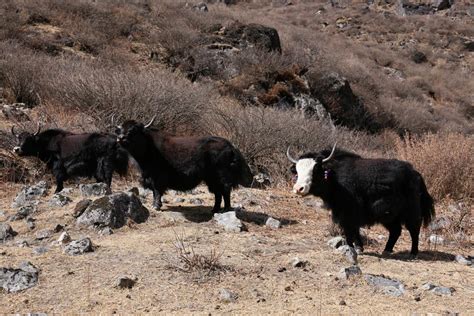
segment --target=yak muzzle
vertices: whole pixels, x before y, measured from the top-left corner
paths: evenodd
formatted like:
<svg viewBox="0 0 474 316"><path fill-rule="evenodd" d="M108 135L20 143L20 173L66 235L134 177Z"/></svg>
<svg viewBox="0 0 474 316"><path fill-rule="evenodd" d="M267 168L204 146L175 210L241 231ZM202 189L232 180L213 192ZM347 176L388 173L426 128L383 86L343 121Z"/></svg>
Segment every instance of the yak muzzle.
<svg viewBox="0 0 474 316"><path fill-rule="evenodd" d="M293 192L298 195L303 196L307 195L309 192L309 187L310 186L306 185L295 184L293 188Z"/></svg>
<svg viewBox="0 0 474 316"><path fill-rule="evenodd" d="M19 146L15 146L12 151L13 151L13 153L20 155L21 153L21 148Z"/></svg>

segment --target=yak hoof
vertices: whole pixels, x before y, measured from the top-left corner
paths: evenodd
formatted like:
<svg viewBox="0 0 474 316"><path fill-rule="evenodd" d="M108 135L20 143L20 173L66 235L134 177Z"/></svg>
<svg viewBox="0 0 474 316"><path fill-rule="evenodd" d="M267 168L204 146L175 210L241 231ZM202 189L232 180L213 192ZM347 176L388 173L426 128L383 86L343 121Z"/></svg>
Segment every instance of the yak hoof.
<svg viewBox="0 0 474 316"><path fill-rule="evenodd" d="M392 251L384 250L382 253L382 257L387 257L392 256L390 255L394 252Z"/></svg>
<svg viewBox="0 0 474 316"><path fill-rule="evenodd" d="M417 254L413 254L411 252L408 256L408 260L416 260L417 258Z"/></svg>

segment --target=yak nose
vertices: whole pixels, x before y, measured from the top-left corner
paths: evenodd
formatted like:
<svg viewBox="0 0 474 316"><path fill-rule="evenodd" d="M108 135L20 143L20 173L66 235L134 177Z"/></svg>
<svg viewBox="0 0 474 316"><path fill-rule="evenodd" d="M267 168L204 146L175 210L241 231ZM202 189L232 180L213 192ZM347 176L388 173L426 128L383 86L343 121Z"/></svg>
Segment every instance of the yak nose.
<svg viewBox="0 0 474 316"><path fill-rule="evenodd" d="M14 154L15 153L19 153L20 151L20 147L19 146L15 146L13 149Z"/></svg>
<svg viewBox="0 0 474 316"><path fill-rule="evenodd" d="M124 135L118 135L117 138L117 142L124 142L122 141L126 138L125 137Z"/></svg>
<svg viewBox="0 0 474 316"><path fill-rule="evenodd" d="M293 190L294 192L295 193L299 195L304 195L306 193L305 186L301 185L295 185Z"/></svg>

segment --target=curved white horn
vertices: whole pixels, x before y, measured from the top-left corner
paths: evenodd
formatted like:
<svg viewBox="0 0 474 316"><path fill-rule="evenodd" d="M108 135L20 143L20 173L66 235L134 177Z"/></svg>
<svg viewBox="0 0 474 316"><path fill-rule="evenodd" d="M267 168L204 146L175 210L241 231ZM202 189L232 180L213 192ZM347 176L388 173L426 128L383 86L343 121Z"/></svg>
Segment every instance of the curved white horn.
<svg viewBox="0 0 474 316"><path fill-rule="evenodd" d="M323 159L322 161L323 163L328 162L331 158L332 160L333 155L334 155L337 143L337 141L336 141L329 156L328 157Z"/></svg>
<svg viewBox="0 0 474 316"><path fill-rule="evenodd" d="M157 115L154 115L150 122L143 127L148 128L153 124L153 123L156 118Z"/></svg>
<svg viewBox="0 0 474 316"><path fill-rule="evenodd" d="M14 126L11 127L11 132L13 136L17 137L19 136L15 133L14 128Z"/></svg>
<svg viewBox="0 0 474 316"><path fill-rule="evenodd" d="M111 126L114 126L115 120L115 113L113 113L111 117Z"/></svg>
<svg viewBox="0 0 474 316"><path fill-rule="evenodd" d="M34 136L36 136L40 133L41 127L40 123L38 121L37 126L37 130L34 134Z"/></svg>
<svg viewBox="0 0 474 316"><path fill-rule="evenodd" d="M292 157L291 158L290 151L290 146L288 146L286 153L287 157L292 163L296 164L299 161L297 160Z"/></svg>

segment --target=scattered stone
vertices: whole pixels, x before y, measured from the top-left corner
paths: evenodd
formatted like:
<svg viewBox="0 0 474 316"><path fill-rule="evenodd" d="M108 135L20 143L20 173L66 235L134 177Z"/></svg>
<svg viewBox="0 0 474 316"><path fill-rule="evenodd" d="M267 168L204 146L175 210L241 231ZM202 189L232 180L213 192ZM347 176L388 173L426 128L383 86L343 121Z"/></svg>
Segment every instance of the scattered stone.
<svg viewBox="0 0 474 316"><path fill-rule="evenodd" d="M296 268L302 268L306 267L309 263L308 261L300 259L301 258L295 257L290 262L291 265Z"/></svg>
<svg viewBox="0 0 474 316"><path fill-rule="evenodd" d="M191 198L189 202L194 205L201 205L205 202L202 199L198 198Z"/></svg>
<svg viewBox="0 0 474 316"><path fill-rule="evenodd" d="M52 234L50 230L48 229L44 229L37 232L36 231L36 235L35 235L37 240L41 240L49 238Z"/></svg>
<svg viewBox="0 0 474 316"><path fill-rule="evenodd" d="M78 217L83 213L92 202L93 201L89 199L85 199L78 202L75 207L73 212L73 216L77 218Z"/></svg>
<svg viewBox="0 0 474 316"><path fill-rule="evenodd" d="M235 232L239 232L245 229L245 227L241 220L237 218L236 213L235 211L228 211L230 212L220 213L215 213L213 218L216 221L219 226L223 227L225 231Z"/></svg>
<svg viewBox="0 0 474 316"><path fill-rule="evenodd" d="M9 218L10 221L14 221L19 220L26 218L32 214L36 212L36 206L32 205L24 205L26 206L21 206L17 211L17 213Z"/></svg>
<svg viewBox="0 0 474 316"><path fill-rule="evenodd" d="M403 295L405 291L404 286L401 282L386 277L382 275L378 275L366 274L365 278L368 283L373 286L379 291L385 294L397 297Z"/></svg>
<svg viewBox="0 0 474 316"><path fill-rule="evenodd" d="M83 184L79 185L79 189L82 195L82 196L86 197L97 196L102 196L108 194L110 191L106 184L104 183L94 183L92 184Z"/></svg>
<svg viewBox="0 0 474 316"><path fill-rule="evenodd" d="M44 181L41 181L36 184L31 186L26 186L22 188L15 198L12 204L12 208L18 208L27 205L31 205L37 203L37 198L44 196L47 192L49 188L48 184Z"/></svg>
<svg viewBox="0 0 474 316"><path fill-rule="evenodd" d="M346 300L341 299L339 302L339 305L344 306L346 306L347 305L345 301Z"/></svg>
<svg viewBox="0 0 474 316"><path fill-rule="evenodd" d="M434 285L433 283L429 282L421 286L422 291L423 290L432 292L437 295L442 296L451 296L455 291L455 289L451 287L449 288L447 287Z"/></svg>
<svg viewBox="0 0 474 316"><path fill-rule="evenodd" d="M93 251L92 243L90 239L86 237L82 239L70 242L66 247L65 246L64 252L70 255L78 255Z"/></svg>
<svg viewBox="0 0 474 316"><path fill-rule="evenodd" d="M36 285L38 281L38 277L39 271L34 265L29 262L24 262L20 264L19 269L9 268L0 268L0 286L8 293L12 293L24 290L32 287Z"/></svg>
<svg viewBox="0 0 474 316"><path fill-rule="evenodd" d="M202 12L208 12L208 8L206 4L207 3L201 2L197 4L192 6L192 10Z"/></svg>
<svg viewBox="0 0 474 316"><path fill-rule="evenodd" d="M23 239L23 240L16 241L18 242L16 243L18 247L24 248L25 247L29 247L29 245L28 241Z"/></svg>
<svg viewBox="0 0 474 316"><path fill-rule="evenodd" d="M30 217L26 219L26 224L29 230L32 230L36 228L35 219Z"/></svg>
<svg viewBox="0 0 474 316"><path fill-rule="evenodd" d="M75 190L74 189L74 188L69 187L67 188L63 188L63 190L59 193L62 195L69 195L73 194Z"/></svg>
<svg viewBox="0 0 474 316"><path fill-rule="evenodd" d="M357 263L357 256L358 256L356 251L354 248L347 245L344 245L337 248L337 251L345 255L350 264L356 265Z"/></svg>
<svg viewBox="0 0 474 316"><path fill-rule="evenodd" d="M252 187L257 188L266 188L270 186L271 184L271 179L267 174L263 173L257 173L253 178L253 182Z"/></svg>
<svg viewBox="0 0 474 316"><path fill-rule="evenodd" d="M57 241L58 244L63 245L67 244L67 243L71 242L71 238L68 232L64 231L60 236Z"/></svg>
<svg viewBox="0 0 474 316"><path fill-rule="evenodd" d="M178 204L180 203L184 203L185 201L185 199L180 197L178 197L174 199L174 203Z"/></svg>
<svg viewBox="0 0 474 316"><path fill-rule="evenodd" d="M338 236L331 238L327 243L329 246L335 249L337 249L342 246L345 245L346 245L346 243L345 239L341 236Z"/></svg>
<svg viewBox="0 0 474 316"><path fill-rule="evenodd" d="M48 252L49 249L48 248L43 246L41 246L33 248L33 254L38 255L44 254L44 253Z"/></svg>
<svg viewBox="0 0 474 316"><path fill-rule="evenodd" d="M472 261L465 258L464 256L460 255L456 255L455 257L455 261L463 265L467 265L468 266L472 265Z"/></svg>
<svg viewBox="0 0 474 316"><path fill-rule="evenodd" d="M279 229L281 226L281 222L278 220L271 217L268 217L268 218L265 223L265 226L269 227L273 229Z"/></svg>
<svg viewBox="0 0 474 316"><path fill-rule="evenodd" d="M227 303L235 302L238 298L238 296L237 294L230 291L229 289L224 288L219 290L219 297L220 301Z"/></svg>
<svg viewBox="0 0 474 316"><path fill-rule="evenodd" d="M12 239L18 234L13 230L9 224L5 223L0 223L0 243L1 243L7 240Z"/></svg>
<svg viewBox="0 0 474 316"><path fill-rule="evenodd" d="M351 266L350 267L341 269L339 273L340 278L344 279L348 279L351 277L359 275L362 275L362 272L359 266L355 265Z"/></svg>
<svg viewBox="0 0 474 316"><path fill-rule="evenodd" d="M58 194L54 194L52 198L49 200L48 205L52 207L63 207L70 203L72 201L71 198L68 197L64 195L57 193Z"/></svg>
<svg viewBox="0 0 474 316"><path fill-rule="evenodd" d="M126 276L122 276L118 278L117 279L115 283L115 287L123 289L128 288L126 289L130 289L136 284L137 278L133 278Z"/></svg>
<svg viewBox="0 0 474 316"><path fill-rule="evenodd" d="M437 217L439 218L435 218L428 226L428 228L432 231L439 231L447 228L451 225L451 221L448 219L444 217Z"/></svg>
<svg viewBox="0 0 474 316"><path fill-rule="evenodd" d="M428 241L430 244L439 245L443 245L445 242L444 238L441 236L433 234L429 236Z"/></svg>
<svg viewBox="0 0 474 316"><path fill-rule="evenodd" d="M104 228L100 230L100 234L104 236L108 236L113 234L113 230L109 227L104 227Z"/></svg>
<svg viewBox="0 0 474 316"><path fill-rule="evenodd" d="M136 223L143 223L149 218L149 210L143 206L139 198L132 193L119 192L117 193L102 197L89 204L76 221L78 225L102 227L120 228L126 224L128 217Z"/></svg>

